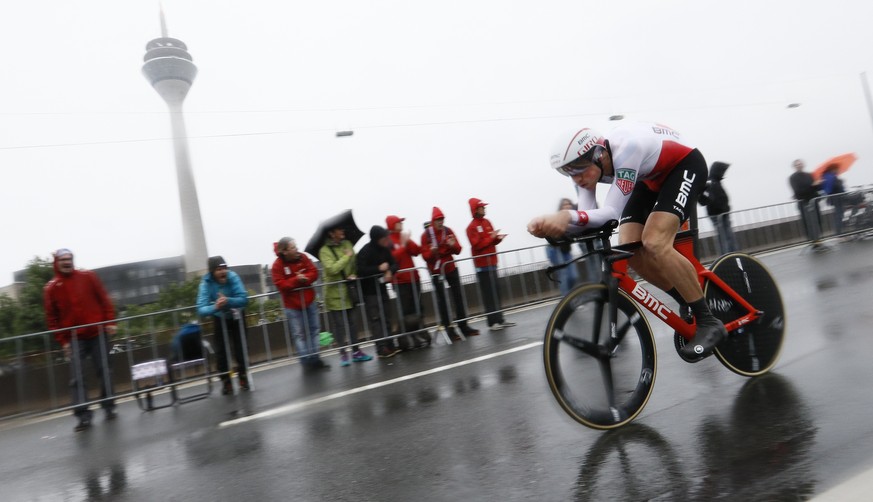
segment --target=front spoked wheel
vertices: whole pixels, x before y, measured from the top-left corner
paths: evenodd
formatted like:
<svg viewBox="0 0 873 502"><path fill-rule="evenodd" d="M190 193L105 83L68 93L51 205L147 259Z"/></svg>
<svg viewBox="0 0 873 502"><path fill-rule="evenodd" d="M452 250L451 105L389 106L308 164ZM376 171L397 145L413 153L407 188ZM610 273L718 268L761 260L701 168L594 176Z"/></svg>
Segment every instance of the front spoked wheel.
<svg viewBox="0 0 873 502"><path fill-rule="evenodd" d="M770 370L775 364L781 349L785 327L784 310L779 290L773 278L764 266L756 259L743 253L731 253L720 258L712 265L711 270L732 289L755 308L764 313L758 319L729 333L727 338L715 348L714 352L717 358L730 370L743 376L755 376L763 374ZM715 285L707 281L704 287L704 294L710 309L715 316L724 322L735 320L747 312L742 307Z"/></svg>
<svg viewBox="0 0 873 502"><path fill-rule="evenodd" d="M650 397L655 380L656 360L655 342L648 321L637 305L622 290L617 291L616 320L614 334L611 328L607 286L603 284L587 284L574 289L558 303L549 320L546 330L544 344L544 365L550 389L560 405L573 419L586 426L602 430L614 429L630 422L641 412Z"/></svg>

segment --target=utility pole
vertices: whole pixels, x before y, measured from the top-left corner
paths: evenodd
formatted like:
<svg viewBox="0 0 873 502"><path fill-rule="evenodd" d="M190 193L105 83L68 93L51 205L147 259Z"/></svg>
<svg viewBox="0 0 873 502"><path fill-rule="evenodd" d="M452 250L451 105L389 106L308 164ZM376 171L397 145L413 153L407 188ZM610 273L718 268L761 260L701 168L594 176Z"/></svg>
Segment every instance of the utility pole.
<svg viewBox="0 0 873 502"><path fill-rule="evenodd" d="M870 88L867 79L866 72L862 72L860 75L862 86L864 93L869 113L871 118L871 122L873 122L873 98L871 95Z"/></svg>

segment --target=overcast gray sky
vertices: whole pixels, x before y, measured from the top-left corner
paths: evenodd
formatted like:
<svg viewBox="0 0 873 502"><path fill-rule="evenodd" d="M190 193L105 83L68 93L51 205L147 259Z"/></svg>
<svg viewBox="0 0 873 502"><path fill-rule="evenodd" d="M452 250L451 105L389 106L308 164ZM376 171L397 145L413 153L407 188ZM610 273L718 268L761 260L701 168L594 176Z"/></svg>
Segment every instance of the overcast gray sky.
<svg viewBox="0 0 873 502"><path fill-rule="evenodd" d="M873 70L873 3L856 1L581 1L303 2L204 0L164 0L169 34L186 42L200 72L186 102L186 119L209 252L223 255L230 264L271 263L273 241L288 234L305 243L321 218L351 207L363 231L392 214L403 216L417 237L434 204L445 211L447 225L462 233L470 218L466 200L473 195L489 202L489 218L509 235L502 250L538 243L523 230L531 216L553 210L559 198L574 193L568 180L549 170L548 151L557 132L579 126L610 127L608 116L621 113L629 120L656 120L682 131L708 158L732 163L725 182L736 210L789 200L790 161L800 156L813 166L836 154L853 150L860 159L844 179L848 185L873 183L873 127L858 75ZM0 25L4 69L0 87L0 236L0 286L30 259L67 246L77 254L77 266L92 268L184 253L166 106L140 74L145 43L161 34L156 0L31 1L6 4ZM335 131L353 128L353 137L336 138Z"/></svg>

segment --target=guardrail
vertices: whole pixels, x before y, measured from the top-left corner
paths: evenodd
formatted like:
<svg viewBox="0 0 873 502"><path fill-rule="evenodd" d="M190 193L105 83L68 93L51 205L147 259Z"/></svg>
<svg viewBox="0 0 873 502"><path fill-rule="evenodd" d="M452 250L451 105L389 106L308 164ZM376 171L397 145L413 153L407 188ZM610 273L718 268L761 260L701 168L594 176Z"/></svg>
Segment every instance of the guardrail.
<svg viewBox="0 0 873 502"><path fill-rule="evenodd" d="M12 354L0 360L0 419L70 410L68 390L70 365L54 341L54 332L47 331L0 339L0 354ZM136 395L129 368L137 363L158 358L170 359L172 340L183 325L196 317L196 308L192 306L155 313L117 319L118 335L104 346L112 370L110 383L117 399ZM739 249L753 253L811 243L796 201L729 213ZM543 272L549 265L543 245L500 252L495 284L501 300L500 310L508 310L556 299L559 294L558 286L546 278ZM382 323L382 332L373 332L366 321L366 309L362 303L355 307L351 324L358 326L362 343L384 336L396 338L425 331L437 341L449 342L438 314L438 303L430 276L425 267L416 267L421 276L421 282L413 284L413 292L418 299L414 312L405 312L394 289L387 304L380 304L380 316L389 318L385 309L391 309L396 323L392 326ZM254 368L292 361L298 358L291 331L283 310L265 311L262 298L278 297L278 292L250 297L250 305L243 320L248 364ZM812 202L821 234L825 238L865 238L873 235L873 189L867 187L844 194L838 206L833 198L822 197ZM475 273L460 276L461 296L467 317L457 318L451 308L449 324L477 321L488 314ZM720 252L711 221L701 217L698 253L703 263L716 258ZM322 330L330 331L332 327L322 301L325 282L311 286L316 292ZM214 345L216 333L210 322L203 323L203 338ZM418 316L424 324L411 330L408 315ZM341 349L335 344L320 350L328 357ZM463 268L469 268L472 257L455 260ZM588 277L584 262L578 265L580 278ZM93 380L85 386L93 392L100 387ZM89 403L94 404L100 401L91 396ZM580 251L575 248L572 252L577 257Z"/></svg>

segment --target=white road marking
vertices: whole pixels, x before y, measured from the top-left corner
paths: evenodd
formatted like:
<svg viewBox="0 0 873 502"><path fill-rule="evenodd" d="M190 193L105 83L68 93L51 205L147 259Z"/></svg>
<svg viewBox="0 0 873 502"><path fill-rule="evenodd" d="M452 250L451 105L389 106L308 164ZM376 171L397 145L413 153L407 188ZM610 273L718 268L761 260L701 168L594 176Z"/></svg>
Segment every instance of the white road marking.
<svg viewBox="0 0 873 502"><path fill-rule="evenodd" d="M307 407L389 385L418 378L463 366L499 357L513 353L541 346L543 342L538 341L498 352L443 366L393 379L371 384L305 401L292 403L247 416L226 421L219 423L218 428L225 428L253 421L292 413Z"/></svg>
<svg viewBox="0 0 873 502"><path fill-rule="evenodd" d="M870 500L870 487L873 486L873 469L870 469L818 495L811 499L811 502L866 502Z"/></svg>

